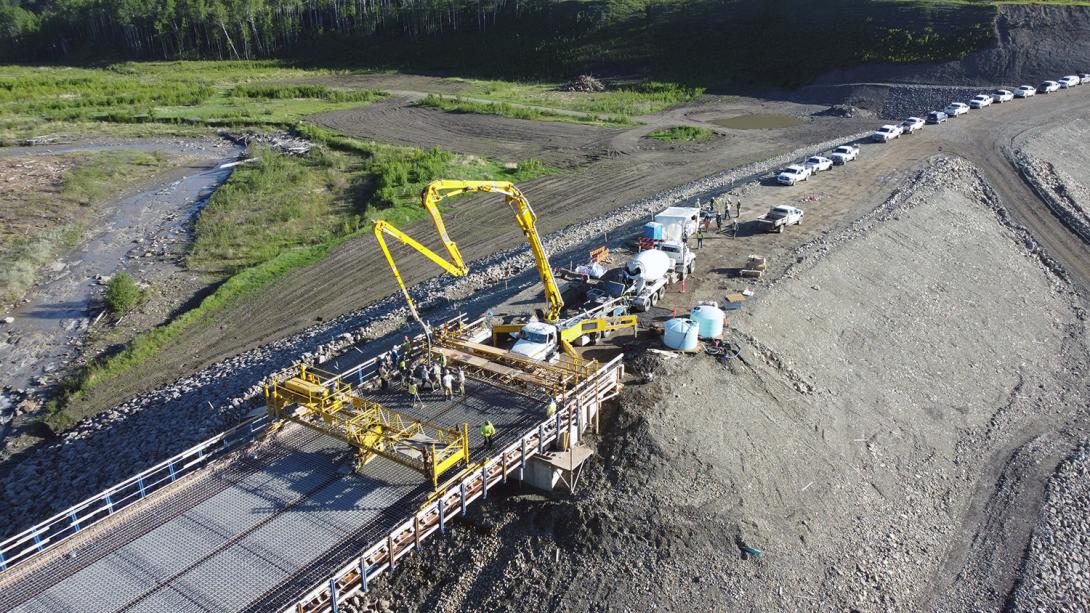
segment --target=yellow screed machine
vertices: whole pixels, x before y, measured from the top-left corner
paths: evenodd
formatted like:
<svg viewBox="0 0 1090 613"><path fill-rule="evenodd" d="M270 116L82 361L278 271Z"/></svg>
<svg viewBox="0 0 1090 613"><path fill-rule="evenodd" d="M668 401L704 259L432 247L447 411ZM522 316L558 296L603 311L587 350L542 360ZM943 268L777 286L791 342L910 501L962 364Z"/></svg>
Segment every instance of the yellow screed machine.
<svg viewBox="0 0 1090 613"><path fill-rule="evenodd" d="M442 474L451 468L469 463L468 427L465 423L459 428L446 428L399 413L368 400L353 391L351 386L332 374L309 366L302 366L298 375L281 382L270 381L265 387L268 410L278 420L289 420L346 442L357 449L357 471L376 457L384 457L429 477L433 485L437 485Z"/></svg>
<svg viewBox="0 0 1090 613"><path fill-rule="evenodd" d="M449 261L382 219L374 224L374 233L404 296L414 319L428 332L428 328L421 318L387 245L384 235L388 235L417 250L452 275L461 276L467 274L468 269L455 242L450 239L438 209L438 204L445 198L471 192L503 194L507 204L513 209L516 221L529 243L548 305L543 315L544 321L554 326L558 332L556 340L562 350L571 357L578 358L570 342L584 335L596 334L636 327L637 317L628 315L596 317L578 317L561 323L560 317L564 304L536 226L537 217L526 198L514 184L502 181L438 180L427 185L421 195L422 205L428 213L451 260ZM521 331L523 324L493 326L494 335Z"/></svg>

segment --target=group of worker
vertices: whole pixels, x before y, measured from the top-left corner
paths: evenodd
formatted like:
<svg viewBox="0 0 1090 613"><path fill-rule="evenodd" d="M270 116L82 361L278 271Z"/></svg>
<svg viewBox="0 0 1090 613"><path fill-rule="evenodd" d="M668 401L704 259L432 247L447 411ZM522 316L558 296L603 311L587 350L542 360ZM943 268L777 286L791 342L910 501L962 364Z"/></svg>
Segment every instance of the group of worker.
<svg viewBox="0 0 1090 613"><path fill-rule="evenodd" d="M448 367L446 355L440 355L438 359L433 359L429 356L412 359L408 358L408 348L400 352L396 349L385 355L380 363L378 375L379 385L383 391L388 391L393 381L397 380L410 396L412 407L424 406L420 395L422 391L430 391L443 394L445 399L453 399L456 388L458 394L464 396L466 377L464 369L459 367Z"/></svg>
<svg viewBox="0 0 1090 613"><path fill-rule="evenodd" d="M714 216L717 232L723 233L724 220L728 222L727 232L731 234L732 237L736 237L740 223L741 211L741 200L736 198L732 203L731 197L727 195L722 212L719 209L718 202L712 201L712 207L715 212ZM734 209L733 219L731 213L732 205Z"/></svg>
<svg viewBox="0 0 1090 613"><path fill-rule="evenodd" d="M723 232L724 220L728 221L727 231L733 237L737 237L738 227L740 223L741 209L741 200L736 198L732 201L731 196L726 196L722 212L720 211L717 199L710 202L710 208L714 213L714 220L718 234ZM711 219L709 210L708 217L704 218L693 236L696 241L696 245L698 249L702 248L705 236L705 230L710 228ZM687 232L682 235L683 242L687 244L690 237ZM733 206L734 210L733 219L731 212ZM699 199L696 205L700 206Z"/></svg>
<svg viewBox="0 0 1090 613"><path fill-rule="evenodd" d="M430 356L411 358L412 344L406 336L403 345L395 347L380 360L378 375L379 385L382 391L388 391L395 377L410 396L412 408L424 406L420 396L423 387L433 391L441 390L445 399L453 399L456 383L459 396L465 396L466 373L462 367L448 367L447 355L441 353L434 359ZM491 421L486 420L479 428L486 448L492 449L496 430ZM546 417L553 417L557 409L557 399L551 397L546 407Z"/></svg>

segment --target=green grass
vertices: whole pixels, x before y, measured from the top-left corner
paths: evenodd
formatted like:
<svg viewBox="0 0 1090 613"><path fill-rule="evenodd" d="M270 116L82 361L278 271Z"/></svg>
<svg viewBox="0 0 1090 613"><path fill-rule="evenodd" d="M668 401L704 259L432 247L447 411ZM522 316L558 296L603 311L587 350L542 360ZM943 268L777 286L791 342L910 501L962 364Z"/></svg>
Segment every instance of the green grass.
<svg viewBox="0 0 1090 613"><path fill-rule="evenodd" d="M483 102L467 100L460 97L450 97L434 94L429 94L416 104L451 112L488 114L520 119L540 121L559 121L606 126L627 126L638 125L635 121L623 115L569 114L546 109L531 108L513 105L506 102Z"/></svg>
<svg viewBox="0 0 1090 613"><path fill-rule="evenodd" d="M317 85L293 85L284 82L328 74L326 70L306 70L271 61L259 62L158 62L113 64L103 68L0 66L0 144L14 144L40 135L82 133L95 130L127 135L181 135L208 134L211 127L289 127L306 115L357 106L383 96L379 92L357 89L338 89ZM136 124L141 128L124 128Z"/></svg>
<svg viewBox="0 0 1090 613"><path fill-rule="evenodd" d="M65 159L73 161L73 166L63 174L55 190L25 194L18 200L6 202L0 217L0 301L11 303L19 300L34 283L42 266L52 260L62 251L76 244L93 221L99 205L121 192L126 186L134 184L162 171L169 165L166 159L155 153L125 151L104 151L66 155Z"/></svg>
<svg viewBox="0 0 1090 613"><path fill-rule="evenodd" d="M625 116L656 113L671 106L691 101L705 92L702 88L656 81L623 84L602 92L572 92L562 91L554 83L520 83L507 81L455 79L466 87L459 93L463 96L473 97L595 114L607 114Z"/></svg>
<svg viewBox="0 0 1090 613"><path fill-rule="evenodd" d="M674 127L656 130L648 134L648 137L666 142L681 141L699 142L708 140L712 138L716 135L715 131L707 128L687 126L678 126Z"/></svg>

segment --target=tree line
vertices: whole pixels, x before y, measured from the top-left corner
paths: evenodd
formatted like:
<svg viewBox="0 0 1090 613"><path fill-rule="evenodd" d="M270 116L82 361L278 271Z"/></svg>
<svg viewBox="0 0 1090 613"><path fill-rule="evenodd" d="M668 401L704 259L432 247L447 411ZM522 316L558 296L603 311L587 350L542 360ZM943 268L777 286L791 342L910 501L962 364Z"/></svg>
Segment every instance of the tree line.
<svg viewBox="0 0 1090 613"><path fill-rule="evenodd" d="M120 56L139 59L205 58L210 59L253 59L277 56L303 42L329 35L373 35L378 32L414 36L464 31L484 32L493 27L500 13L517 14L549 7L548 0L0 0L0 43L9 59L51 60L74 56Z"/></svg>

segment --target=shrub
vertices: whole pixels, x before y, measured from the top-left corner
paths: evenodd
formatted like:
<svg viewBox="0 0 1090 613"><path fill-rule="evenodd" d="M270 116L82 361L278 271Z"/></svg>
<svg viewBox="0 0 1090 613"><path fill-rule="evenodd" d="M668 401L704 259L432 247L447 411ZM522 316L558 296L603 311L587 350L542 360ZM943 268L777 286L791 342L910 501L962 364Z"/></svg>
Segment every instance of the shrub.
<svg viewBox="0 0 1090 613"><path fill-rule="evenodd" d="M125 272L117 273L108 283L105 296L106 307L113 315L123 315L131 310L143 299L143 293L137 285L132 276Z"/></svg>

